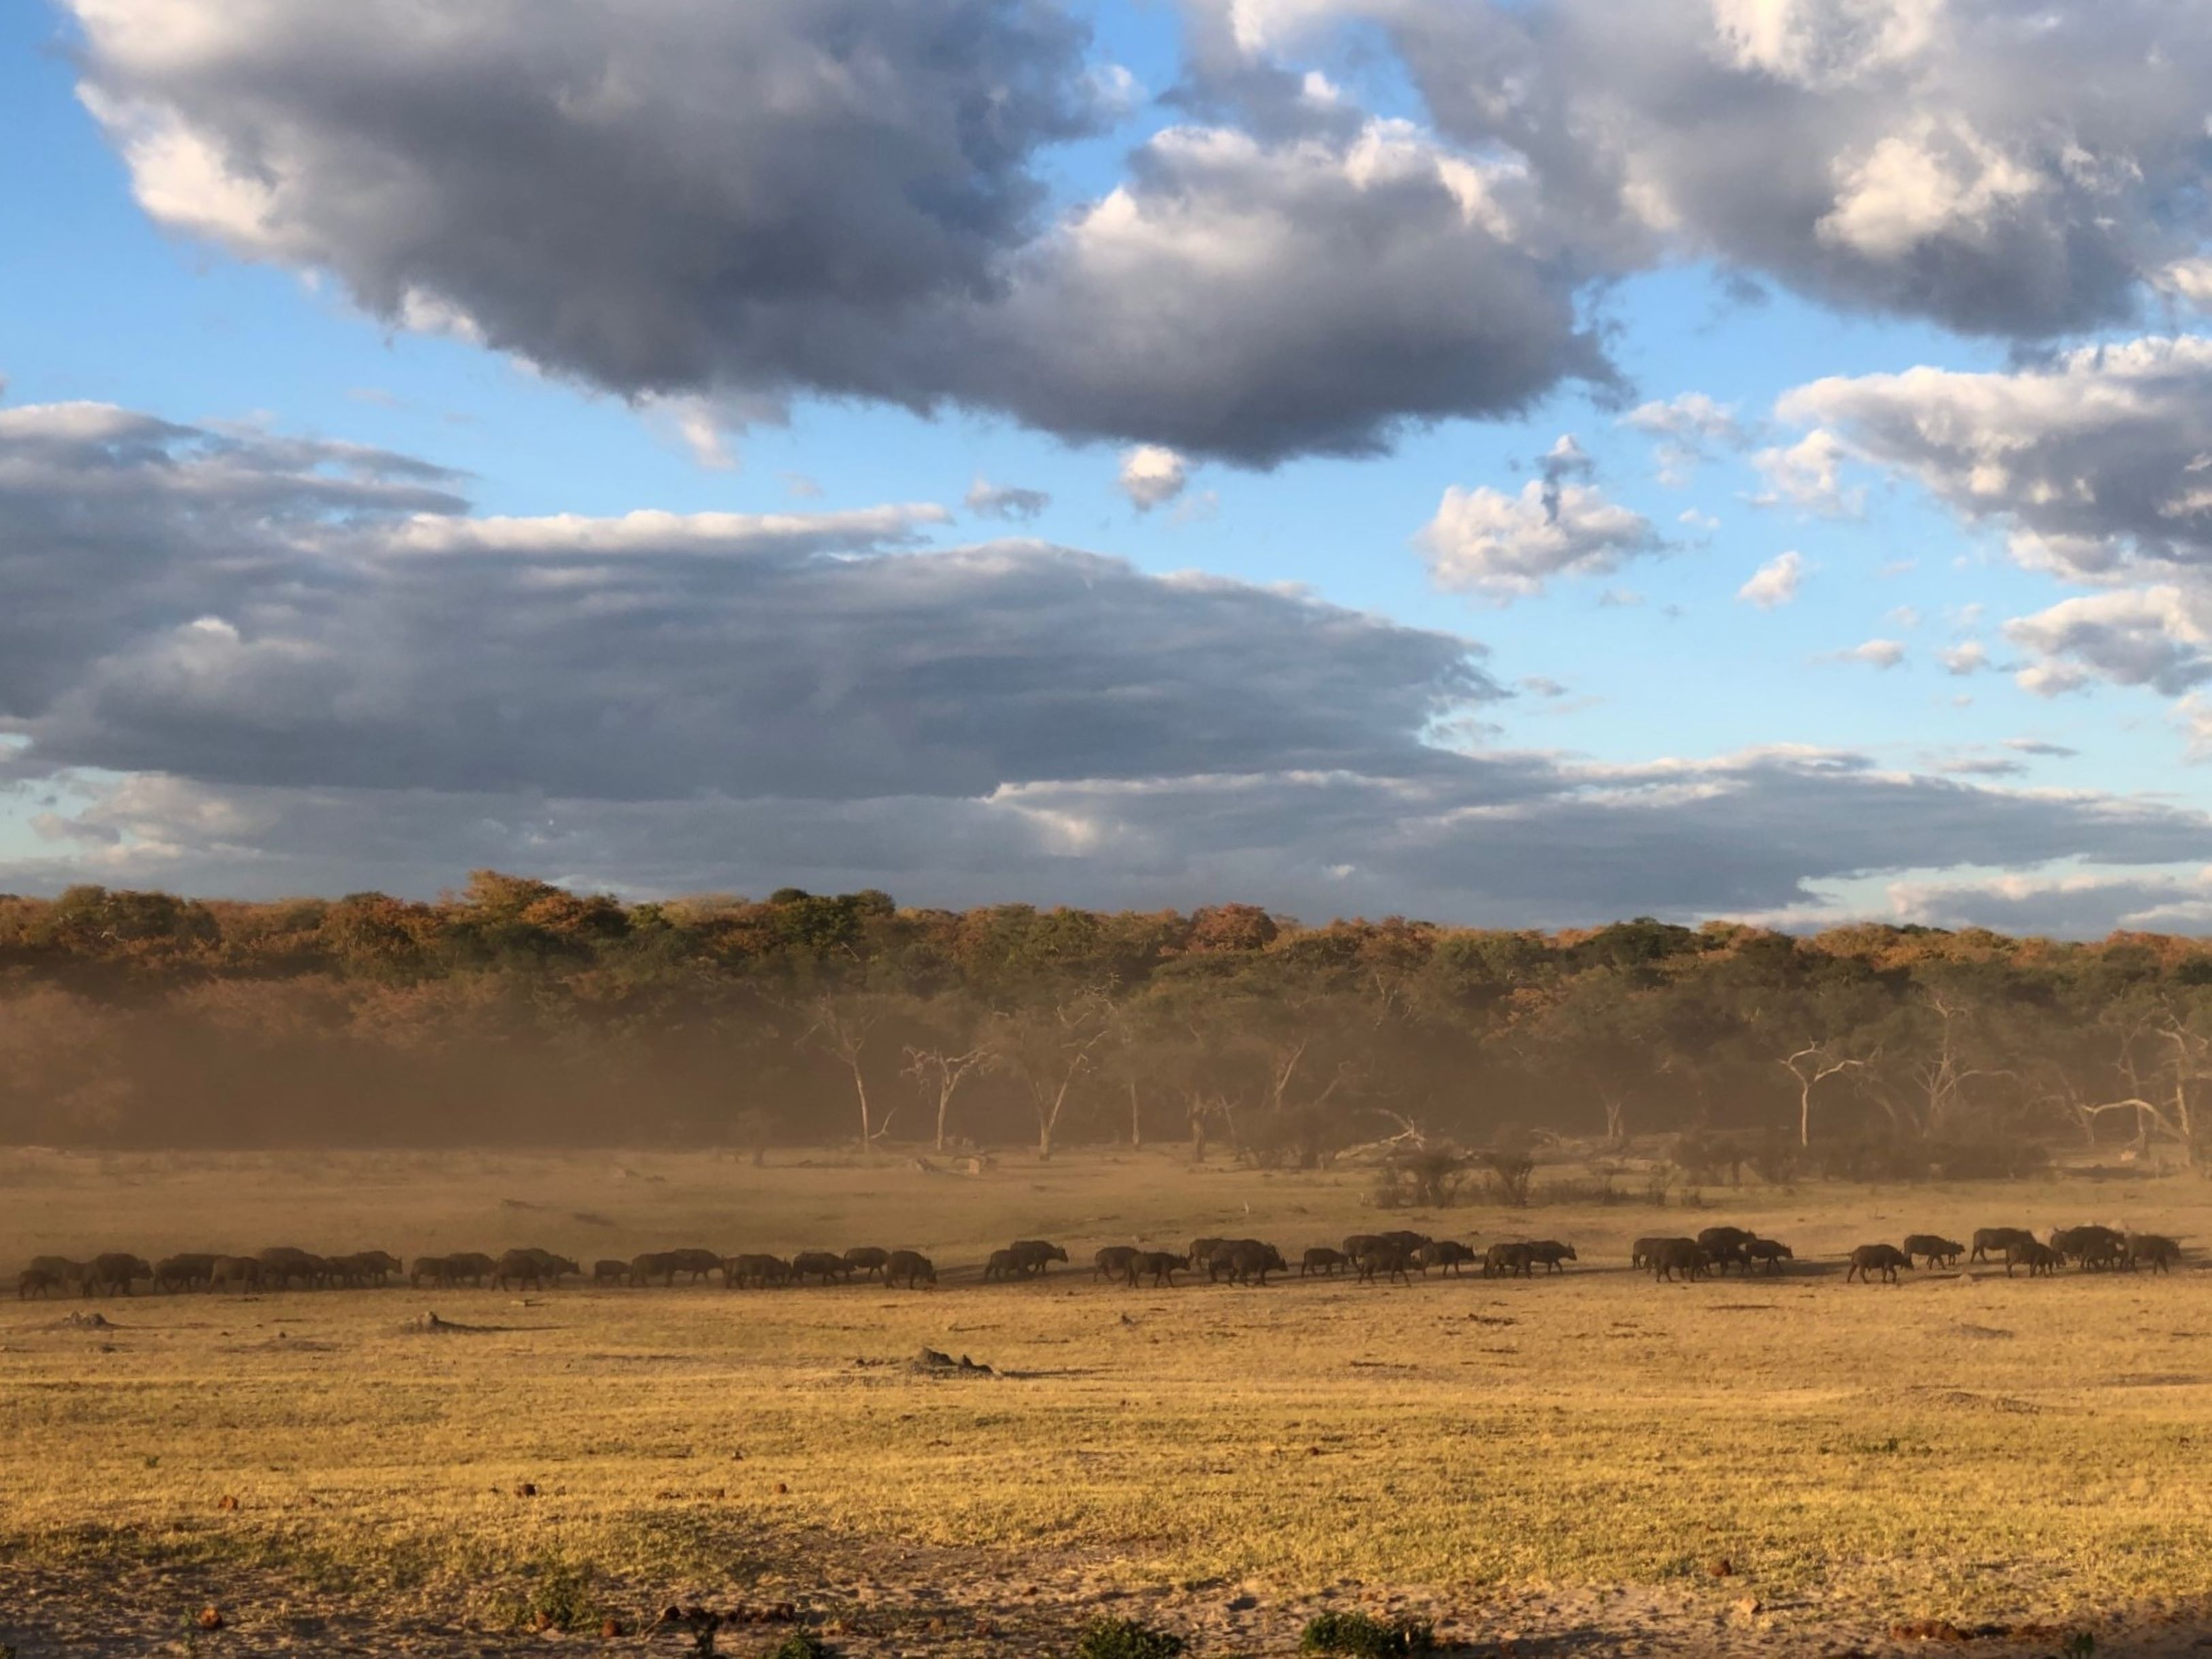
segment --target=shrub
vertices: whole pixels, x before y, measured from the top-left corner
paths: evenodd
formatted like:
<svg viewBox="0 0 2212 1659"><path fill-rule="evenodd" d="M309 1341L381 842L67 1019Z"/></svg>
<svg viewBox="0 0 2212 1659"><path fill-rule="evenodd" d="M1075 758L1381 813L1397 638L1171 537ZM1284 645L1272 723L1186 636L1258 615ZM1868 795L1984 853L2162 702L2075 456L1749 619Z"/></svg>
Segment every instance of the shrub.
<svg viewBox="0 0 2212 1659"><path fill-rule="evenodd" d="M1328 1612L1316 1616L1306 1626L1300 1642L1300 1652L1351 1656L1352 1659L1395 1659L1398 1656L1431 1652L1435 1648L1434 1628L1425 1621L1407 1619L1386 1621L1360 1612Z"/></svg>
<svg viewBox="0 0 2212 1659"><path fill-rule="evenodd" d="M792 1632L780 1644L769 1650L767 1659L826 1659L831 1650L821 1639L810 1632L799 1630Z"/></svg>
<svg viewBox="0 0 2212 1659"><path fill-rule="evenodd" d="M1182 1637L1149 1627L1137 1620L1102 1618L1093 1619L1083 1630L1075 1651L1075 1659L1176 1659L1183 1653L1186 1644Z"/></svg>

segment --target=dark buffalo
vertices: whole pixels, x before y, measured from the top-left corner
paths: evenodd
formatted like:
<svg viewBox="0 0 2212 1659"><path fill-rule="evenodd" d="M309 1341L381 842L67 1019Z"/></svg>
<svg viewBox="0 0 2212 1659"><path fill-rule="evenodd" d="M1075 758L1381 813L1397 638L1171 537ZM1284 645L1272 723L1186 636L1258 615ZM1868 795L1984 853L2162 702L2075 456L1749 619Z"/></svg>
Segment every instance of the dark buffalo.
<svg viewBox="0 0 2212 1659"><path fill-rule="evenodd" d="M1137 1283L1133 1263L1140 1252L1137 1247L1129 1245L1115 1245L1100 1248L1094 1255L1094 1279L1119 1279L1133 1286Z"/></svg>
<svg viewBox="0 0 2212 1659"><path fill-rule="evenodd" d="M1563 1262L1579 1260L1572 1245L1550 1240L1532 1241L1528 1246L1533 1261L1545 1266L1549 1273L1564 1272Z"/></svg>
<svg viewBox="0 0 2212 1659"><path fill-rule="evenodd" d="M465 1281L476 1287L481 1287L495 1274L496 1265L492 1256L480 1252L460 1252L447 1256L452 1282L456 1285Z"/></svg>
<svg viewBox="0 0 2212 1659"><path fill-rule="evenodd" d="M1218 1253L1209 1266L1210 1274L1218 1265L1231 1284L1266 1285L1268 1272L1288 1272L1285 1260L1274 1246L1254 1240L1236 1241Z"/></svg>
<svg viewBox="0 0 2212 1659"><path fill-rule="evenodd" d="M1378 1235L1351 1235L1342 1241L1341 1252L1348 1261L1357 1262L1364 1254L1376 1245L1384 1242ZM1217 1243L1221 1241L1211 1241Z"/></svg>
<svg viewBox="0 0 2212 1659"><path fill-rule="evenodd" d="M1753 1233L1737 1227L1723 1225L1704 1229L1697 1237L1696 1242L1708 1253L1715 1272L1723 1274L1731 1264L1747 1268L1750 1261L1747 1248L1755 1237Z"/></svg>
<svg viewBox="0 0 2212 1659"><path fill-rule="evenodd" d="M82 1295L131 1295L131 1285L138 1279L151 1279L155 1274L152 1266L143 1259L125 1252L97 1255L89 1265L81 1287Z"/></svg>
<svg viewBox="0 0 2212 1659"><path fill-rule="evenodd" d="M1173 1285L1173 1275L1176 1271L1187 1269L1188 1265L1185 1257L1169 1251L1140 1252L1133 1264L1133 1273L1151 1273L1153 1286Z"/></svg>
<svg viewBox="0 0 2212 1659"><path fill-rule="evenodd" d="M1463 1267L1468 1264L1480 1261L1481 1258L1474 1249L1463 1243L1446 1239L1435 1241L1413 1252L1413 1259L1425 1273L1430 1267L1437 1267L1455 1276L1461 1276Z"/></svg>
<svg viewBox="0 0 2212 1659"><path fill-rule="evenodd" d="M2182 1257L2181 1245L2171 1237L2148 1234L2130 1234L2128 1238L2127 1265L2131 1271L2146 1263L2155 1272L2166 1273Z"/></svg>
<svg viewBox="0 0 2212 1659"><path fill-rule="evenodd" d="M1762 1264L1770 1273L1780 1272L1782 1261L1794 1260L1794 1252L1789 1245L1779 1241L1756 1237L1744 1248L1747 1262Z"/></svg>
<svg viewBox="0 0 2212 1659"><path fill-rule="evenodd" d="M1632 1248L1632 1267L1650 1268L1654 1266L1654 1255L1659 1246L1673 1242L1664 1237L1656 1236L1648 1236L1636 1240Z"/></svg>
<svg viewBox="0 0 2212 1659"><path fill-rule="evenodd" d="M1020 1276L1022 1270L1014 1252L1010 1249L999 1249L991 1253L984 1267L982 1276L987 1282L997 1279L1007 1279Z"/></svg>
<svg viewBox="0 0 2212 1659"><path fill-rule="evenodd" d="M1977 1230L1973 1234L1969 1258L1970 1261L1984 1261L1993 1253L2002 1253L2007 1257L2008 1266L2022 1245L2039 1242L2028 1230L2017 1228L2000 1227Z"/></svg>
<svg viewBox="0 0 2212 1659"><path fill-rule="evenodd" d="M2101 1270L2123 1264L2126 1253L2126 1237L2117 1231L2100 1225L2092 1224L2055 1231L2048 1243L2065 1258L2092 1270Z"/></svg>
<svg viewBox="0 0 2212 1659"><path fill-rule="evenodd" d="M1358 1282L1374 1282L1378 1275L1410 1285L1411 1255L1404 1248L1377 1237L1364 1241L1362 1249L1352 1256Z"/></svg>
<svg viewBox="0 0 2212 1659"><path fill-rule="evenodd" d="M1484 1256L1483 1276L1486 1278L1503 1277L1531 1278L1535 1257L1531 1245L1527 1241L1500 1241L1489 1246Z"/></svg>
<svg viewBox="0 0 2212 1659"><path fill-rule="evenodd" d="M1042 1240L1018 1240L1010 1247L1024 1275L1044 1276L1051 1261L1068 1262L1070 1257L1063 1247Z"/></svg>
<svg viewBox="0 0 2212 1659"><path fill-rule="evenodd" d="M933 1286L937 1282L936 1269L928 1258L909 1249L886 1252L882 1269L883 1282L889 1287L903 1284L908 1289L917 1289L925 1285Z"/></svg>
<svg viewBox="0 0 2212 1659"><path fill-rule="evenodd" d="M400 1271L403 1265L397 1257L380 1249L344 1255L330 1260L332 1277L341 1283L351 1286L385 1285L392 1275Z"/></svg>
<svg viewBox="0 0 2212 1659"><path fill-rule="evenodd" d="M210 1267L210 1290L233 1286L244 1291L259 1289L264 1272L262 1264L257 1257L234 1256L219 1256Z"/></svg>
<svg viewBox="0 0 2212 1659"><path fill-rule="evenodd" d="M1911 1270L1913 1265L1911 1258L1895 1247L1884 1243L1858 1246L1850 1253L1845 1281L1856 1277L1866 1283L1872 1283L1877 1272L1885 1283L1898 1284L1899 1269Z"/></svg>
<svg viewBox="0 0 2212 1659"><path fill-rule="evenodd" d="M31 1270L51 1275L58 1286L76 1287L82 1285L88 1271L88 1264L55 1255L41 1255L33 1259L29 1265Z"/></svg>
<svg viewBox="0 0 2212 1659"><path fill-rule="evenodd" d="M673 1283L673 1275L678 1273L688 1275L690 1283L702 1283L721 1269L722 1258L719 1252L702 1247L680 1248L665 1253L672 1270L670 1283Z"/></svg>
<svg viewBox="0 0 2212 1659"><path fill-rule="evenodd" d="M844 1259L851 1269L866 1277L881 1278L890 1259L891 1252L880 1247L854 1247L844 1251Z"/></svg>
<svg viewBox="0 0 2212 1659"><path fill-rule="evenodd" d="M579 1273L582 1271L576 1261L533 1246L506 1252L493 1264L493 1288L502 1291L515 1288L529 1291L557 1285L563 1273Z"/></svg>
<svg viewBox="0 0 2212 1659"><path fill-rule="evenodd" d="M450 1256L425 1256L414 1259L408 1267L410 1286L420 1288L427 1282L432 1288L452 1288L456 1282L453 1261Z"/></svg>
<svg viewBox="0 0 2212 1659"><path fill-rule="evenodd" d="M1333 1276L1337 1270L1346 1264L1348 1259L1341 1251L1326 1247L1312 1247L1304 1251L1299 1272L1302 1277L1318 1275Z"/></svg>
<svg viewBox="0 0 2212 1659"><path fill-rule="evenodd" d="M2053 1277L2065 1259L2061 1251L2030 1237L2009 1255L2008 1261L2008 1276L2011 1276L2011 1269L2015 1261L2027 1266L2029 1276Z"/></svg>
<svg viewBox="0 0 2212 1659"><path fill-rule="evenodd" d="M825 1251L802 1251L792 1259L792 1272L794 1279L803 1283L808 1277L817 1277L826 1285L833 1281L849 1280L850 1268L842 1257Z"/></svg>
<svg viewBox="0 0 2212 1659"><path fill-rule="evenodd" d="M1694 1239L1680 1237L1644 1240L1649 1246L1644 1257L1656 1280L1674 1281L1678 1273L1690 1281L1710 1276L1712 1261L1705 1249Z"/></svg>
<svg viewBox="0 0 2212 1659"><path fill-rule="evenodd" d="M1940 1263L1946 1267L1956 1267L1959 1257L1966 1253L1966 1246L1936 1235L1911 1235L1904 1240L1902 1248L1908 1256L1923 1258L1925 1265L1932 1266Z"/></svg>
<svg viewBox="0 0 2212 1659"><path fill-rule="evenodd" d="M635 1285L649 1285L657 1279L672 1287L677 1269L672 1252L647 1252L633 1257L628 1264L629 1280Z"/></svg>
<svg viewBox="0 0 2212 1659"><path fill-rule="evenodd" d="M597 1285L626 1285L632 1281L633 1264L618 1259L599 1259L593 1263L592 1273L592 1282Z"/></svg>
<svg viewBox="0 0 2212 1659"><path fill-rule="evenodd" d="M48 1270L37 1267L27 1267L19 1273L17 1281L19 1299L27 1299L34 1297L45 1298L61 1288L63 1282L58 1276Z"/></svg>
<svg viewBox="0 0 2212 1659"><path fill-rule="evenodd" d="M210 1283L213 1267L217 1258L214 1254L185 1253L165 1259L156 1264L153 1275L156 1291L181 1292L206 1288Z"/></svg>
<svg viewBox="0 0 2212 1659"><path fill-rule="evenodd" d="M724 1265L725 1284L732 1288L750 1287L763 1289L788 1283L793 1273L793 1265L772 1255L759 1253L749 1253L733 1255Z"/></svg>
<svg viewBox="0 0 2212 1659"><path fill-rule="evenodd" d="M277 1290L289 1289L295 1279L305 1288L328 1284L332 1273L331 1264L325 1258L295 1247L271 1247L258 1253L264 1286Z"/></svg>

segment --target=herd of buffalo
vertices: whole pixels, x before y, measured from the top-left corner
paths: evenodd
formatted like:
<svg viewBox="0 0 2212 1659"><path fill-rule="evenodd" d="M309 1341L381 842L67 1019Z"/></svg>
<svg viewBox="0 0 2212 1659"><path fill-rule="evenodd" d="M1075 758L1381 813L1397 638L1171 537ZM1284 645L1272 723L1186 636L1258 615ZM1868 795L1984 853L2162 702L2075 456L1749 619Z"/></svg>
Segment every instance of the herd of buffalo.
<svg viewBox="0 0 2212 1659"><path fill-rule="evenodd" d="M274 1247L250 1255L191 1252L151 1263L131 1253L104 1253L85 1261L42 1255L18 1275L19 1297L129 1295L143 1282L162 1292L380 1286L403 1276L416 1287L539 1291L572 1276L624 1286L707 1282L716 1276L732 1290L868 1280L912 1289L938 1283L936 1266L918 1251L866 1246L845 1250L725 1255L707 1248L682 1249L595 1261L587 1273L577 1261L538 1248L420 1257L409 1263L379 1249L326 1257L293 1247ZM1897 1281L1900 1269L2002 1260L2008 1277L2021 1266L2033 1278L2072 1264L2086 1270L2168 1271L2183 1255L2179 1242L2166 1237L2087 1225L2054 1231L2046 1241L2021 1228L1978 1230L1968 1244L1927 1233L1856 1248L1849 1255L1845 1279ZM1303 1251L1297 1273L1303 1278L1348 1273L1362 1282L1409 1281L1415 1273L1529 1278L1579 1260L1572 1245L1550 1240L1516 1240L1475 1247L1407 1231L1346 1237L1340 1248L1314 1247ZM1172 1286L1177 1274L1204 1273L1209 1281L1260 1285L1291 1269L1277 1247L1258 1240L1200 1237L1184 1252L1111 1244L1094 1253L1094 1279ZM1691 1237L1638 1238L1631 1264L1669 1282L1758 1269L1774 1273L1796 1258L1789 1245L1734 1226L1713 1226ZM1070 1257L1060 1245L1025 1239L992 1253L981 1273L984 1281L1036 1279Z"/></svg>

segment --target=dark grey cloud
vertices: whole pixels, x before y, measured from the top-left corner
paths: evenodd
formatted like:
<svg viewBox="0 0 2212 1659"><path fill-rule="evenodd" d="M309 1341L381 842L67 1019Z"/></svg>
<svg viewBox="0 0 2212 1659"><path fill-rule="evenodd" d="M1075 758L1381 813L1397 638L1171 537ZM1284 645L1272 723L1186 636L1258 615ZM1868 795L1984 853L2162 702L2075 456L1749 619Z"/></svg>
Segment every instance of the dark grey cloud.
<svg viewBox="0 0 2212 1659"><path fill-rule="evenodd" d="M1609 372L1575 314L1576 264L1548 234L1517 168L1477 160L1355 111L1296 135L1191 126L1163 132L1137 150L1124 185L1056 221L1044 211L1047 155L1111 118L1116 97L1069 11L1048 0L662 0L648 9L480 0L456 8L364 0L338 18L305 0L70 0L85 31L84 95L129 161L140 201L156 218L253 258L334 273L368 311L407 326L446 327L627 396L708 396L726 410L803 392L990 409L1073 438L1132 438L1265 465L1298 452L1372 452L1406 421L1514 410L1567 377Z"/></svg>
<svg viewBox="0 0 2212 1659"><path fill-rule="evenodd" d="M900 548L946 514L931 506L773 515L633 514L618 519L474 519L398 458L270 440L227 441L106 409L18 409L0 418L0 716L33 742L28 762L293 786L535 791L569 797L973 795L1036 779L1432 763L1420 732L1500 691L1465 641L1231 580L1143 575L1121 561L1027 540L921 553Z"/></svg>
<svg viewBox="0 0 2212 1659"><path fill-rule="evenodd" d="M506 518L471 515L448 476L400 455L253 433L223 433L84 404L0 414L0 805L45 848L0 866L0 886L39 890L82 878L252 894L380 886L427 893L486 863L634 891L878 884L916 900L1194 903L1234 893L1304 914L1404 911L1517 923L1771 911L1819 903L1827 884L1924 867L1933 848L1956 866L2161 866L2212 859L2212 818L2159 801L2011 790L1886 772L1859 755L1790 750L1622 767L1474 747L1471 709L1505 695L1468 642L1267 588L1204 576L1150 577L1116 560L1026 539L933 550L919 540L949 516L930 505L826 513ZM1564 495L1584 465L1563 448L1547 470Z"/></svg>
<svg viewBox="0 0 2212 1659"><path fill-rule="evenodd" d="M1978 373L1920 368L1902 374L1820 380L1784 395L1777 412L1814 428L1808 439L1919 483L1966 523L2001 531L2016 562L2095 590L2005 623L2006 641L2033 655L2017 676L2029 690L2054 695L2100 678L2178 696L2212 678L2212 339L2151 337L2070 352L2023 368ZM1986 652L1975 646L1954 653L1954 672L1987 665Z"/></svg>
<svg viewBox="0 0 2212 1659"><path fill-rule="evenodd" d="M1962 331L2034 338L2113 321L2135 312L2146 281L2185 294L2212 288L2197 258L2209 224L2203 180L2212 161L2203 89L2212 76L2212 14L2156 0L2053 6L2039 0L1237 0L1248 45L1295 41L1316 15L1373 19L1386 30L1443 131L1465 143L1501 143L1524 156L1564 234L1626 264L1670 249L1704 253L1844 308L1923 316Z"/></svg>
<svg viewBox="0 0 2212 1659"><path fill-rule="evenodd" d="M1401 911L1495 925L1563 925L1647 913L1677 918L1825 909L1828 884L1923 867L1933 846L1962 865L2027 866L2078 856L2122 867L2203 860L2212 849L2212 819L2164 804L2014 791L1885 773L1854 755L1778 751L1641 767L1594 767L1537 753L1455 757L1413 775L1321 772L1221 775L1014 785L975 799L903 795L829 801L698 795L678 800L607 801L499 793L240 787L147 776L103 786L46 822L51 854L0 866L0 882L23 890L77 879L168 883L203 892L338 891L368 884L429 894L465 869L490 864L635 893L881 886L912 902L952 904L1006 901L1185 907L1232 894L1309 917ZM2156 872L2106 877L2126 905L2180 878ZM2102 931L2119 911L2083 904L2068 931Z"/></svg>

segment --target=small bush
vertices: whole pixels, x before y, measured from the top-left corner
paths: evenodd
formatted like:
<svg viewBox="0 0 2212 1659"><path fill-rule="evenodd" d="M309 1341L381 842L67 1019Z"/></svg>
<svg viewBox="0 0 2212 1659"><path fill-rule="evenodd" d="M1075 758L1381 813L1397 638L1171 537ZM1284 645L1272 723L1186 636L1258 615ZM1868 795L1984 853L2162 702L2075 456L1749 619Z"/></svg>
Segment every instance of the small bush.
<svg viewBox="0 0 2212 1659"><path fill-rule="evenodd" d="M1389 1659L1433 1651L1435 1645L1433 1626L1425 1621L1412 1620L1381 1620L1362 1612L1327 1612L1314 1618L1306 1626L1300 1642L1300 1652L1351 1656L1352 1659Z"/></svg>
<svg viewBox="0 0 2212 1659"><path fill-rule="evenodd" d="M827 1659L832 1650L811 1632L795 1630L769 1653L766 1659Z"/></svg>
<svg viewBox="0 0 2212 1659"><path fill-rule="evenodd" d="M553 1559L542 1565L529 1597L525 1622L568 1632L598 1629L607 1611L592 1590L590 1568L571 1561Z"/></svg>
<svg viewBox="0 0 2212 1659"><path fill-rule="evenodd" d="M1083 1630L1075 1653L1075 1659L1176 1659L1186 1650L1183 1638L1154 1629L1136 1620L1101 1618L1092 1620Z"/></svg>

